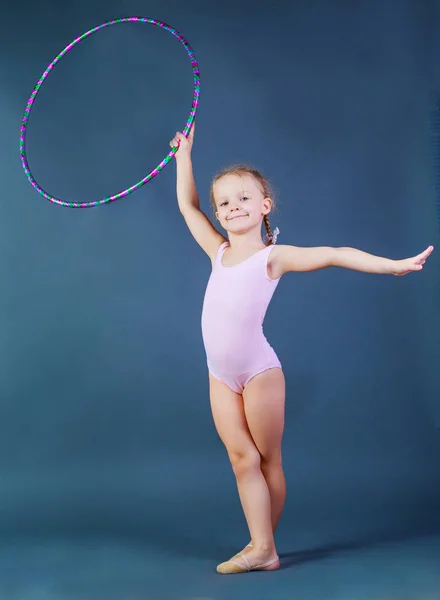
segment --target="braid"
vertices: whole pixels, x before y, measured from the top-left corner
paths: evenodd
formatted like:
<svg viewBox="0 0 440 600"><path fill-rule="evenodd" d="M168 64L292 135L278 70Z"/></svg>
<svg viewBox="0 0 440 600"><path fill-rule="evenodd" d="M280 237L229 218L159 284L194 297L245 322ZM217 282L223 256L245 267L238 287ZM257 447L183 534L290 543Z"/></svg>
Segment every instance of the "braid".
<svg viewBox="0 0 440 600"><path fill-rule="evenodd" d="M263 219L265 228L266 230L268 241L266 245L268 246L272 244L273 244L273 235L270 224L269 217L268 215L264 215Z"/></svg>

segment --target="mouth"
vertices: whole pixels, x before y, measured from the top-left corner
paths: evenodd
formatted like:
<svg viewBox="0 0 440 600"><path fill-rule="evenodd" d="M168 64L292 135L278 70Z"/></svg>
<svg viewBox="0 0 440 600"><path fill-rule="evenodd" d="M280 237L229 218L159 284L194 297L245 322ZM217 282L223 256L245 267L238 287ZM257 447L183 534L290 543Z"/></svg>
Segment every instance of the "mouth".
<svg viewBox="0 0 440 600"><path fill-rule="evenodd" d="M247 217L249 215L237 215L237 216L226 219L229 220L233 220L235 219Z"/></svg>

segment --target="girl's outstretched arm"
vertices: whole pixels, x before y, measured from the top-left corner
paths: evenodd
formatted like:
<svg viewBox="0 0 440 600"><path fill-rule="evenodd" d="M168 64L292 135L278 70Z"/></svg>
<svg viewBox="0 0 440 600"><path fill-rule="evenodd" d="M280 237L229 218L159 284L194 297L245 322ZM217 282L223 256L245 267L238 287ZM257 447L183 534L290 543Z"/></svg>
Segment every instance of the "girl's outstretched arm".
<svg viewBox="0 0 440 600"><path fill-rule="evenodd" d="M191 152L193 143L195 123L187 138L179 131L170 143L171 147L180 147L175 155L176 160L177 176L176 190L179 209L184 218L189 229L196 241L207 254L213 260L220 245L225 241L223 237L215 228L207 217L201 210L192 167Z"/></svg>
<svg viewBox="0 0 440 600"><path fill-rule="evenodd" d="M292 246L276 246L270 256L271 270L271 275L274 279L288 272L299 271L312 271L333 266L351 269L368 273L400 275L405 275L414 271L420 271L434 248L430 246L422 253L414 257L401 260L394 260L373 255L353 248L313 247L309 248Z"/></svg>

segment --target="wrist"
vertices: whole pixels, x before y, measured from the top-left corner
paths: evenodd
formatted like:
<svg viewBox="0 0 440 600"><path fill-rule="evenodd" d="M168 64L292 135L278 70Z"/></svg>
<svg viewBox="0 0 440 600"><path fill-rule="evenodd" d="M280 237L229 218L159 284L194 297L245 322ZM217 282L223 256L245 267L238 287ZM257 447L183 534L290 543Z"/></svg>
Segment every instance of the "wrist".
<svg viewBox="0 0 440 600"><path fill-rule="evenodd" d="M180 154L180 151L178 151L175 156L176 161L179 163L191 163L191 154L187 152L187 153Z"/></svg>
<svg viewBox="0 0 440 600"><path fill-rule="evenodd" d="M391 259L384 259L386 260L386 264L385 266L386 270L386 274L397 275L398 273L398 261Z"/></svg>

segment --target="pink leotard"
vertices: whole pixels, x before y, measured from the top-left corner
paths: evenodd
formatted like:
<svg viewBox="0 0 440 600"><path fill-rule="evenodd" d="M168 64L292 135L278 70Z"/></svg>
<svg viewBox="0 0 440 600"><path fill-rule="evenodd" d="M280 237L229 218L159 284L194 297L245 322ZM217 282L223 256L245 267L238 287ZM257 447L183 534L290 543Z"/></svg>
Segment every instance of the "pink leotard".
<svg viewBox="0 0 440 600"><path fill-rule="evenodd" d="M202 332L209 372L235 392L242 393L248 382L257 375L271 368L281 368L280 361L266 339L263 330L263 323L267 308L279 281L271 279L267 272L267 261L273 245L269 246L259 251L244 261L232 267L223 267L222 262L223 254L229 243L225 241L219 248L205 294L202 315Z"/></svg>

